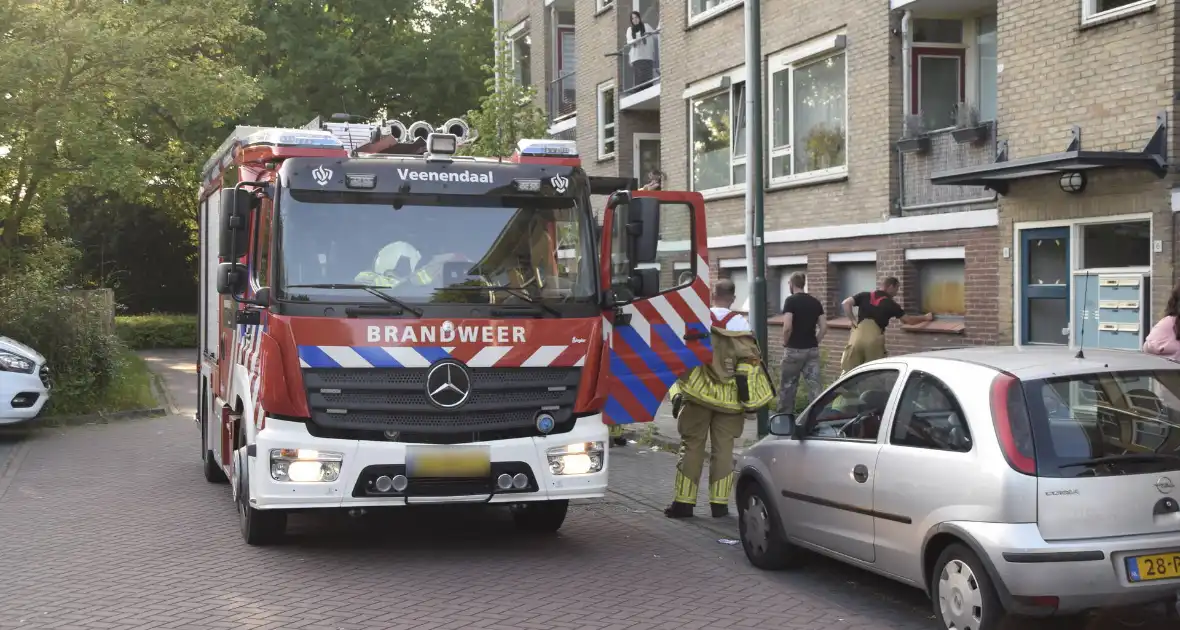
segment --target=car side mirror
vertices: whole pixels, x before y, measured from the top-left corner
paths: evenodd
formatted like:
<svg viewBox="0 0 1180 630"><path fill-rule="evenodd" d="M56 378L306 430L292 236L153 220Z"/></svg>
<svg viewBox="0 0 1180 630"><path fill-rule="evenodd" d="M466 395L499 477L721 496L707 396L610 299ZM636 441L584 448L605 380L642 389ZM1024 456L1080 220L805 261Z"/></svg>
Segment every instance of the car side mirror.
<svg viewBox="0 0 1180 630"><path fill-rule="evenodd" d="M659 294L659 269L645 268L641 269L634 269L630 279L630 288L633 295L637 298L645 298L655 296Z"/></svg>
<svg viewBox="0 0 1180 630"><path fill-rule="evenodd" d="M220 191L220 226L219 256L224 259L237 258L247 253L249 230L249 218L255 199L249 191L239 188L225 188Z"/></svg>
<svg viewBox="0 0 1180 630"><path fill-rule="evenodd" d="M658 199L647 197L636 197L631 199L629 206L629 215L632 219L628 226L628 234L632 241L631 264L642 264L656 262L659 236L660 214L660 203Z"/></svg>
<svg viewBox="0 0 1180 630"><path fill-rule="evenodd" d="M768 429L770 434L782 437L797 437L799 426L794 413L782 413L771 416Z"/></svg>
<svg viewBox="0 0 1180 630"><path fill-rule="evenodd" d="M239 263L227 262L225 263L220 263L218 267L217 284L217 290L219 294L224 295L237 296L244 292L246 287L247 273L246 266Z"/></svg>
<svg viewBox="0 0 1180 630"><path fill-rule="evenodd" d="M260 287L255 293L253 300L251 301L253 305L264 307L269 307L271 303L271 289L268 287Z"/></svg>

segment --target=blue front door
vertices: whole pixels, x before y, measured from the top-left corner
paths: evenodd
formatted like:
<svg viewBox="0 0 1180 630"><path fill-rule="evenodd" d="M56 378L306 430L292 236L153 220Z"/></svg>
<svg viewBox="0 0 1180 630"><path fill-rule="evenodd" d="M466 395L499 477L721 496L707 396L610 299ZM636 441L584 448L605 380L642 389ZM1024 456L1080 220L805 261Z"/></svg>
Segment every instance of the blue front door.
<svg viewBox="0 0 1180 630"><path fill-rule="evenodd" d="M1021 293L1020 306L1022 315L1020 337L1022 343L1067 345L1069 341L1070 313L1069 302L1070 264L1069 227L1022 230L1021 235L1021 258L1020 263Z"/></svg>

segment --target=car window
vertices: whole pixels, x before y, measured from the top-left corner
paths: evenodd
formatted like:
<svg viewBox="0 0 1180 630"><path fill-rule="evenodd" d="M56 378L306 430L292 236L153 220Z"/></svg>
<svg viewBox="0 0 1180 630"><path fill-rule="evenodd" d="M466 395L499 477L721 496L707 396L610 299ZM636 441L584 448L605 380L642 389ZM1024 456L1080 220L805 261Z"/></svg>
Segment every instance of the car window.
<svg viewBox="0 0 1180 630"><path fill-rule="evenodd" d="M818 438L835 438L876 441L890 397L899 374L896 369L882 369L859 373L838 384L817 401L809 413L807 435Z"/></svg>
<svg viewBox="0 0 1180 630"><path fill-rule="evenodd" d="M1023 382L1024 396L1032 426L1039 476L1052 477L1097 476L1172 472L1180 469L1180 370L1091 373ZM1091 466L1080 463L1099 458L1117 459Z"/></svg>
<svg viewBox="0 0 1180 630"><path fill-rule="evenodd" d="M891 430L890 443L895 445L958 452L970 452L972 443L965 416L960 405L948 386L936 377L921 371L914 371L908 379L899 401L898 410Z"/></svg>

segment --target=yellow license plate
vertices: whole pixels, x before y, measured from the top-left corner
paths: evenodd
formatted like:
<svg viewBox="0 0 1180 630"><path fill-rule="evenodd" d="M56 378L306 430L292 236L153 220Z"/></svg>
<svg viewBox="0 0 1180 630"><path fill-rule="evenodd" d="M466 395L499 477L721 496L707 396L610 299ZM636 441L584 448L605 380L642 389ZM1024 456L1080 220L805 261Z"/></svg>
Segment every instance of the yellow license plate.
<svg viewBox="0 0 1180 630"><path fill-rule="evenodd" d="M456 478L490 477L490 452L487 446L409 446L406 452L407 477L414 478L435 477Z"/></svg>
<svg viewBox="0 0 1180 630"><path fill-rule="evenodd" d="M1180 551L1170 553L1131 557L1126 559L1128 578L1130 582L1140 582L1180 578Z"/></svg>

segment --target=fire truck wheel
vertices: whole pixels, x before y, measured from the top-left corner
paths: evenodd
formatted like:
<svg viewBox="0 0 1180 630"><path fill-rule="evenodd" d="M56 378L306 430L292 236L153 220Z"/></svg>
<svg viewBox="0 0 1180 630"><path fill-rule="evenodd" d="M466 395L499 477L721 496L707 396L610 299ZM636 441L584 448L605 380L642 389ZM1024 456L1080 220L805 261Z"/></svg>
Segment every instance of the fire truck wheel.
<svg viewBox="0 0 1180 630"><path fill-rule="evenodd" d="M226 483L228 480L224 472L218 463L213 453L208 447L208 432L207 421L203 417L200 423L202 435L201 441L202 451L203 474L206 480L211 483Z"/></svg>
<svg viewBox="0 0 1180 630"><path fill-rule="evenodd" d="M241 534L246 543L253 546L262 546L274 544L280 541L285 533L288 514L279 510L258 510L249 505L249 467L247 466L243 448L235 453L237 475L237 489L236 494Z"/></svg>
<svg viewBox="0 0 1180 630"><path fill-rule="evenodd" d="M529 502L516 505L512 509L513 518L518 528L525 531L540 533L550 533L558 531L563 524L567 514L569 502L568 500L556 500L554 501L543 501Z"/></svg>

